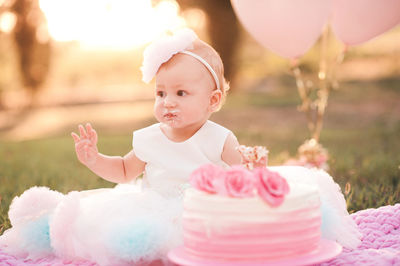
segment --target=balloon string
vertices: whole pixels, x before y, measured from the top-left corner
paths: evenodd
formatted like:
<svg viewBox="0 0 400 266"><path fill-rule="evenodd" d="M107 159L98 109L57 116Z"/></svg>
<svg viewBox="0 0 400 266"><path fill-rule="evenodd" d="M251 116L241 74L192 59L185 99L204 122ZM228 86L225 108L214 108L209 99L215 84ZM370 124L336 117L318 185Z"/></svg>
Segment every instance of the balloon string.
<svg viewBox="0 0 400 266"><path fill-rule="evenodd" d="M292 63L291 69L294 75L296 82L296 86L302 102L301 106L299 106L299 110L305 113L306 115L308 128L311 133L314 132L315 125L312 116L312 101L311 101L308 89L305 85L304 79L303 79L300 68L298 64L297 60L293 60Z"/></svg>
<svg viewBox="0 0 400 266"><path fill-rule="evenodd" d="M336 78L336 72L339 65L343 62L345 54L347 50L347 46L344 46L342 50L328 69L328 51L330 34L330 30L328 26L326 26L323 31L321 38L319 70L318 73L318 88L312 88L305 80L302 74L297 58L291 60L291 71L292 71L296 81L296 86L302 102L298 109L306 114L307 124L312 139L314 139L318 144L323 125L323 119L328 103L329 94L332 89L336 89L338 85ZM316 90L316 97L313 101L311 90Z"/></svg>
<svg viewBox="0 0 400 266"><path fill-rule="evenodd" d="M326 26L323 31L321 42L321 52L319 68L318 76L319 82L319 89L317 93L316 107L317 107L316 119L314 131L312 134L312 138L314 138L318 143L323 125L323 117L327 106L330 89L330 87L327 81L327 50L329 38L329 28Z"/></svg>
<svg viewBox="0 0 400 266"><path fill-rule="evenodd" d="M337 71L344 60L346 54L348 50L348 46L347 45L343 45L341 50L339 54L336 56L336 60L333 63L333 64L330 77L332 89L337 90L339 87L339 83L337 79Z"/></svg>
<svg viewBox="0 0 400 266"><path fill-rule="evenodd" d="M311 88L305 81L298 63L298 59L293 59L291 62L291 69L294 75L298 92L302 102L301 106L299 106L299 110L305 113L307 120L307 125L312 139L314 139L318 144L323 125L323 118L328 103L329 93L331 88L330 81L330 77L328 77L328 68L327 59L329 40L329 28L325 26L321 39L321 43L320 58L318 76L318 88ZM311 90L316 90L316 99L313 101ZM342 58L338 58L337 60L339 63Z"/></svg>

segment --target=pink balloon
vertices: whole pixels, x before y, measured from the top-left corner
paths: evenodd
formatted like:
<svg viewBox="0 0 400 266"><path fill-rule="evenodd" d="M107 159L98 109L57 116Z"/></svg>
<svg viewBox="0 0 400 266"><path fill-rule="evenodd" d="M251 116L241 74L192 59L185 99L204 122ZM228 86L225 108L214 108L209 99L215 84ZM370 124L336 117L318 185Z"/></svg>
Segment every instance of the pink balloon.
<svg viewBox="0 0 400 266"><path fill-rule="evenodd" d="M400 0L333 0L333 15L331 24L334 32L337 37L347 45L356 45L367 41L381 34L400 23Z"/></svg>
<svg viewBox="0 0 400 266"><path fill-rule="evenodd" d="M250 34L260 43L274 52L284 57L293 58L297 58L304 54L315 42L320 35L329 17L331 10L331 0L257 0L253 1L247 0L230 0L239 19Z"/></svg>

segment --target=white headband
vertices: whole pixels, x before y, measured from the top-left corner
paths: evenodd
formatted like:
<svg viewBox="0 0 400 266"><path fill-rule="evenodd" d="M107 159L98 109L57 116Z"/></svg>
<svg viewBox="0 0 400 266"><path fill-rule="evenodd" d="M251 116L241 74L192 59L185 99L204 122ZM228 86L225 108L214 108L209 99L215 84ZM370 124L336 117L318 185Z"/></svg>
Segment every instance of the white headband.
<svg viewBox="0 0 400 266"><path fill-rule="evenodd" d="M157 72L159 68L163 63L168 61L172 56L178 53L181 53L189 55L195 58L203 64L209 71L213 77L216 84L217 89L220 89L220 85L219 80L217 75L213 69L207 62L207 61L200 56L194 53L185 50L193 48L193 42L198 38L196 34L191 29L186 28L178 31L172 36L166 36L160 39L155 41L148 46L145 50L143 55L144 57L141 69L143 75L142 80L147 83L148 83L153 79Z"/></svg>
<svg viewBox="0 0 400 266"><path fill-rule="evenodd" d="M218 91L220 88L219 80L217 76L217 75L213 69L207 62L207 61L198 55L194 53L187 51L182 51L178 53L181 53L186 54L191 56L195 58L199 61L204 64L204 65L209 71L212 75L216 84Z"/></svg>

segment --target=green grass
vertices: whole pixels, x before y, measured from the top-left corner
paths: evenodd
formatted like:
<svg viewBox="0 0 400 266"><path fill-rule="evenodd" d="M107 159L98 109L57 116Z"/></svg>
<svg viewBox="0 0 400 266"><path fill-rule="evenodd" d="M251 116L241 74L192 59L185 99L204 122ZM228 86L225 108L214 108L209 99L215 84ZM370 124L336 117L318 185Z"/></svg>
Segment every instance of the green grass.
<svg viewBox="0 0 400 266"><path fill-rule="evenodd" d="M367 83L358 83L350 82L343 84L340 91L332 93L330 103L339 103L328 108L320 141L330 152L329 172L344 191L346 184L350 184L351 190L346 196L349 211L353 212L363 209L376 207L400 202L400 117L392 110L400 98L400 79L393 79ZM96 176L78 162L75 155L73 142L70 136L56 136L51 138L20 142L10 142L0 141L0 234L10 226L7 214L9 206L13 198L32 186L46 186L64 193L74 190L81 190L112 186L114 185ZM215 120L232 129L241 143L248 145L266 145L270 151L270 165L278 165L296 154L297 147L303 143L308 136L304 115L295 111L299 101L291 86L284 86L278 91L262 91L232 94L223 109L214 116ZM131 132L115 133L107 129L99 130L99 150L103 153L111 155L122 155L127 153L131 146ZM264 126L262 112L284 114L279 118L267 118L274 122L278 119L286 119L280 125ZM365 113L363 107L376 108L370 113ZM237 119L239 114L244 118Z"/></svg>

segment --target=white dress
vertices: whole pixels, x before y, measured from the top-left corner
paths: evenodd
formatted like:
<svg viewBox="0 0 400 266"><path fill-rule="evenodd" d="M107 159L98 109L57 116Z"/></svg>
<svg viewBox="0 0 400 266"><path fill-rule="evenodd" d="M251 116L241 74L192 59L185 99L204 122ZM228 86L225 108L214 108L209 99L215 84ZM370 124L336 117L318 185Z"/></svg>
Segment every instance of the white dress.
<svg viewBox="0 0 400 266"><path fill-rule="evenodd" d="M33 187L14 199L10 207L9 216L12 226L0 238L0 247L8 253L28 258L35 258L55 254L66 259L87 259L102 265L138 265L160 259L165 260L168 250L182 244L180 220L182 209L182 192L188 185L190 173L203 164L210 163L227 166L222 160L221 156L226 138L230 134L229 130L211 121L207 121L192 137L185 141L177 143L170 140L161 131L160 124L155 124L146 128L135 131L133 135L133 149L137 157L146 163L142 184L118 185L113 189L103 189L77 192L73 191L66 195L41 187Z"/></svg>
<svg viewBox="0 0 400 266"><path fill-rule="evenodd" d="M146 163L145 172L143 179L143 187L152 189L167 197L181 195L183 190L188 184L188 179L192 171L204 164L210 163L227 167L226 163L222 161L221 156L226 139L231 131L211 121L207 121L192 137L185 141L181 142L174 142L168 139L161 130L160 124L155 124L149 127L133 132L133 149L137 157Z"/></svg>

